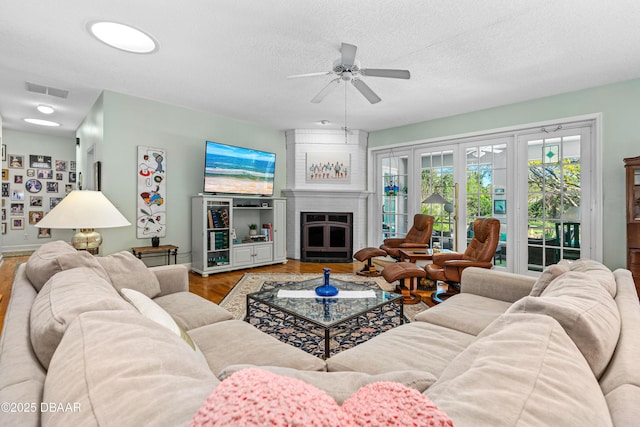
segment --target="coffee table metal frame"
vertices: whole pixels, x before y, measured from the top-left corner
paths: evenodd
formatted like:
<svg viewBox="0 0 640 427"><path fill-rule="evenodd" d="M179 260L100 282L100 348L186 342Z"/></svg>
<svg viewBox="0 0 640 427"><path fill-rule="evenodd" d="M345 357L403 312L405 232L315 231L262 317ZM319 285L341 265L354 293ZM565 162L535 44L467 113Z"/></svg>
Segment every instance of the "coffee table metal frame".
<svg viewBox="0 0 640 427"><path fill-rule="evenodd" d="M324 359L330 358L330 338L344 332L331 332L337 327L344 324L353 319L360 319L369 313L387 306L398 311L400 325L404 323L403 299L402 295L377 289L372 289L361 284L330 278L331 284L341 290L361 291L370 289L375 293L375 298L344 298L326 297L304 298L281 298L277 296L279 290L313 290L323 284L324 277L320 276L309 280L298 282L268 290L248 294L246 300L246 321L250 323L252 310L262 311L286 323L292 324L296 327L310 333L324 338ZM317 328L307 327L304 322Z"/></svg>

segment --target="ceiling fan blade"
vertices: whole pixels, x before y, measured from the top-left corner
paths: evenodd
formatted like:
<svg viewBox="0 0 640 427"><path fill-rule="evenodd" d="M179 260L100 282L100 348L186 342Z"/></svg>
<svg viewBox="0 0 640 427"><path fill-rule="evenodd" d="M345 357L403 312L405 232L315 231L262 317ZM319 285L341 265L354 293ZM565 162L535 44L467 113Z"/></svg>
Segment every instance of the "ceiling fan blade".
<svg viewBox="0 0 640 427"><path fill-rule="evenodd" d="M341 48L342 59L341 60L341 64L346 65L352 65L354 64L357 48L357 46L350 44L346 43L342 43Z"/></svg>
<svg viewBox="0 0 640 427"><path fill-rule="evenodd" d="M328 83L311 101L313 103L320 103L339 83L340 82L340 78L336 78Z"/></svg>
<svg viewBox="0 0 640 427"><path fill-rule="evenodd" d="M372 104L380 102L381 98L370 89L369 86L364 83L364 81L358 79L354 79L350 81L362 95Z"/></svg>
<svg viewBox="0 0 640 427"><path fill-rule="evenodd" d="M323 76L327 75L332 74L332 71L329 71L325 72L319 72L302 74L294 75L287 76L287 79L301 78L310 77Z"/></svg>
<svg viewBox="0 0 640 427"><path fill-rule="evenodd" d="M396 78L403 79L410 79L410 73L408 70L386 69L361 69L360 71L363 75L367 76L376 77Z"/></svg>

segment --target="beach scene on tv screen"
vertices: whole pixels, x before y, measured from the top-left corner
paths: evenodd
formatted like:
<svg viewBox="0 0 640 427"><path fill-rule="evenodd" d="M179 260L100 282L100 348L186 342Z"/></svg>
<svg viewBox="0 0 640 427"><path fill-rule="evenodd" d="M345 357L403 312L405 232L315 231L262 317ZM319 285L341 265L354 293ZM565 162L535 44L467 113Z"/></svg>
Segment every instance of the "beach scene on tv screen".
<svg viewBox="0 0 640 427"><path fill-rule="evenodd" d="M239 147L215 143L206 143L204 192L213 193L248 194L267 195L272 195L275 169L275 154Z"/></svg>

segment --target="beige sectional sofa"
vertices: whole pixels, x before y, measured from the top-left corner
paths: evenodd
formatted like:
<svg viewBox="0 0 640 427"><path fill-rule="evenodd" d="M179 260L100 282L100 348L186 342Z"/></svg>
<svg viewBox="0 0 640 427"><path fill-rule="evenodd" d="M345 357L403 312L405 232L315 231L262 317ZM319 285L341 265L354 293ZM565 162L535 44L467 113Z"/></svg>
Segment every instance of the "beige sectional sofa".
<svg viewBox="0 0 640 427"><path fill-rule="evenodd" d="M147 268L127 252L99 258L75 250L62 241L45 244L17 269L0 343L0 402L9 402L0 413L0 425L61 425L168 426L187 425L220 380L245 367L255 365L284 376L295 377L323 389L339 403L364 384L376 381L396 381L423 392L451 417L456 426L636 425L640 417L640 308L630 272L623 270L612 272L596 262L584 260L549 267L539 279L482 269L465 269L461 294L416 316L416 321L383 333L365 343L331 357L326 362L268 336L214 304L188 292L188 271L183 265ZM159 323L152 310L157 305L172 315L177 329ZM123 288L132 289L154 303L146 308L136 303Z"/></svg>

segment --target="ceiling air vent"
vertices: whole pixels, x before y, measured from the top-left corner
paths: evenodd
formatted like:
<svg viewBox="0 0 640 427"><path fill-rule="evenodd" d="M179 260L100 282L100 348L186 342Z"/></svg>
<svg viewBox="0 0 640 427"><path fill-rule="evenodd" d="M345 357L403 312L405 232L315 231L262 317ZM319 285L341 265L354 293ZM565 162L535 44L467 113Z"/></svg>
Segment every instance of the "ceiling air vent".
<svg viewBox="0 0 640 427"><path fill-rule="evenodd" d="M65 99L68 97L69 92L66 90L40 85L34 83L26 82L26 87L27 91L37 93L53 96Z"/></svg>

